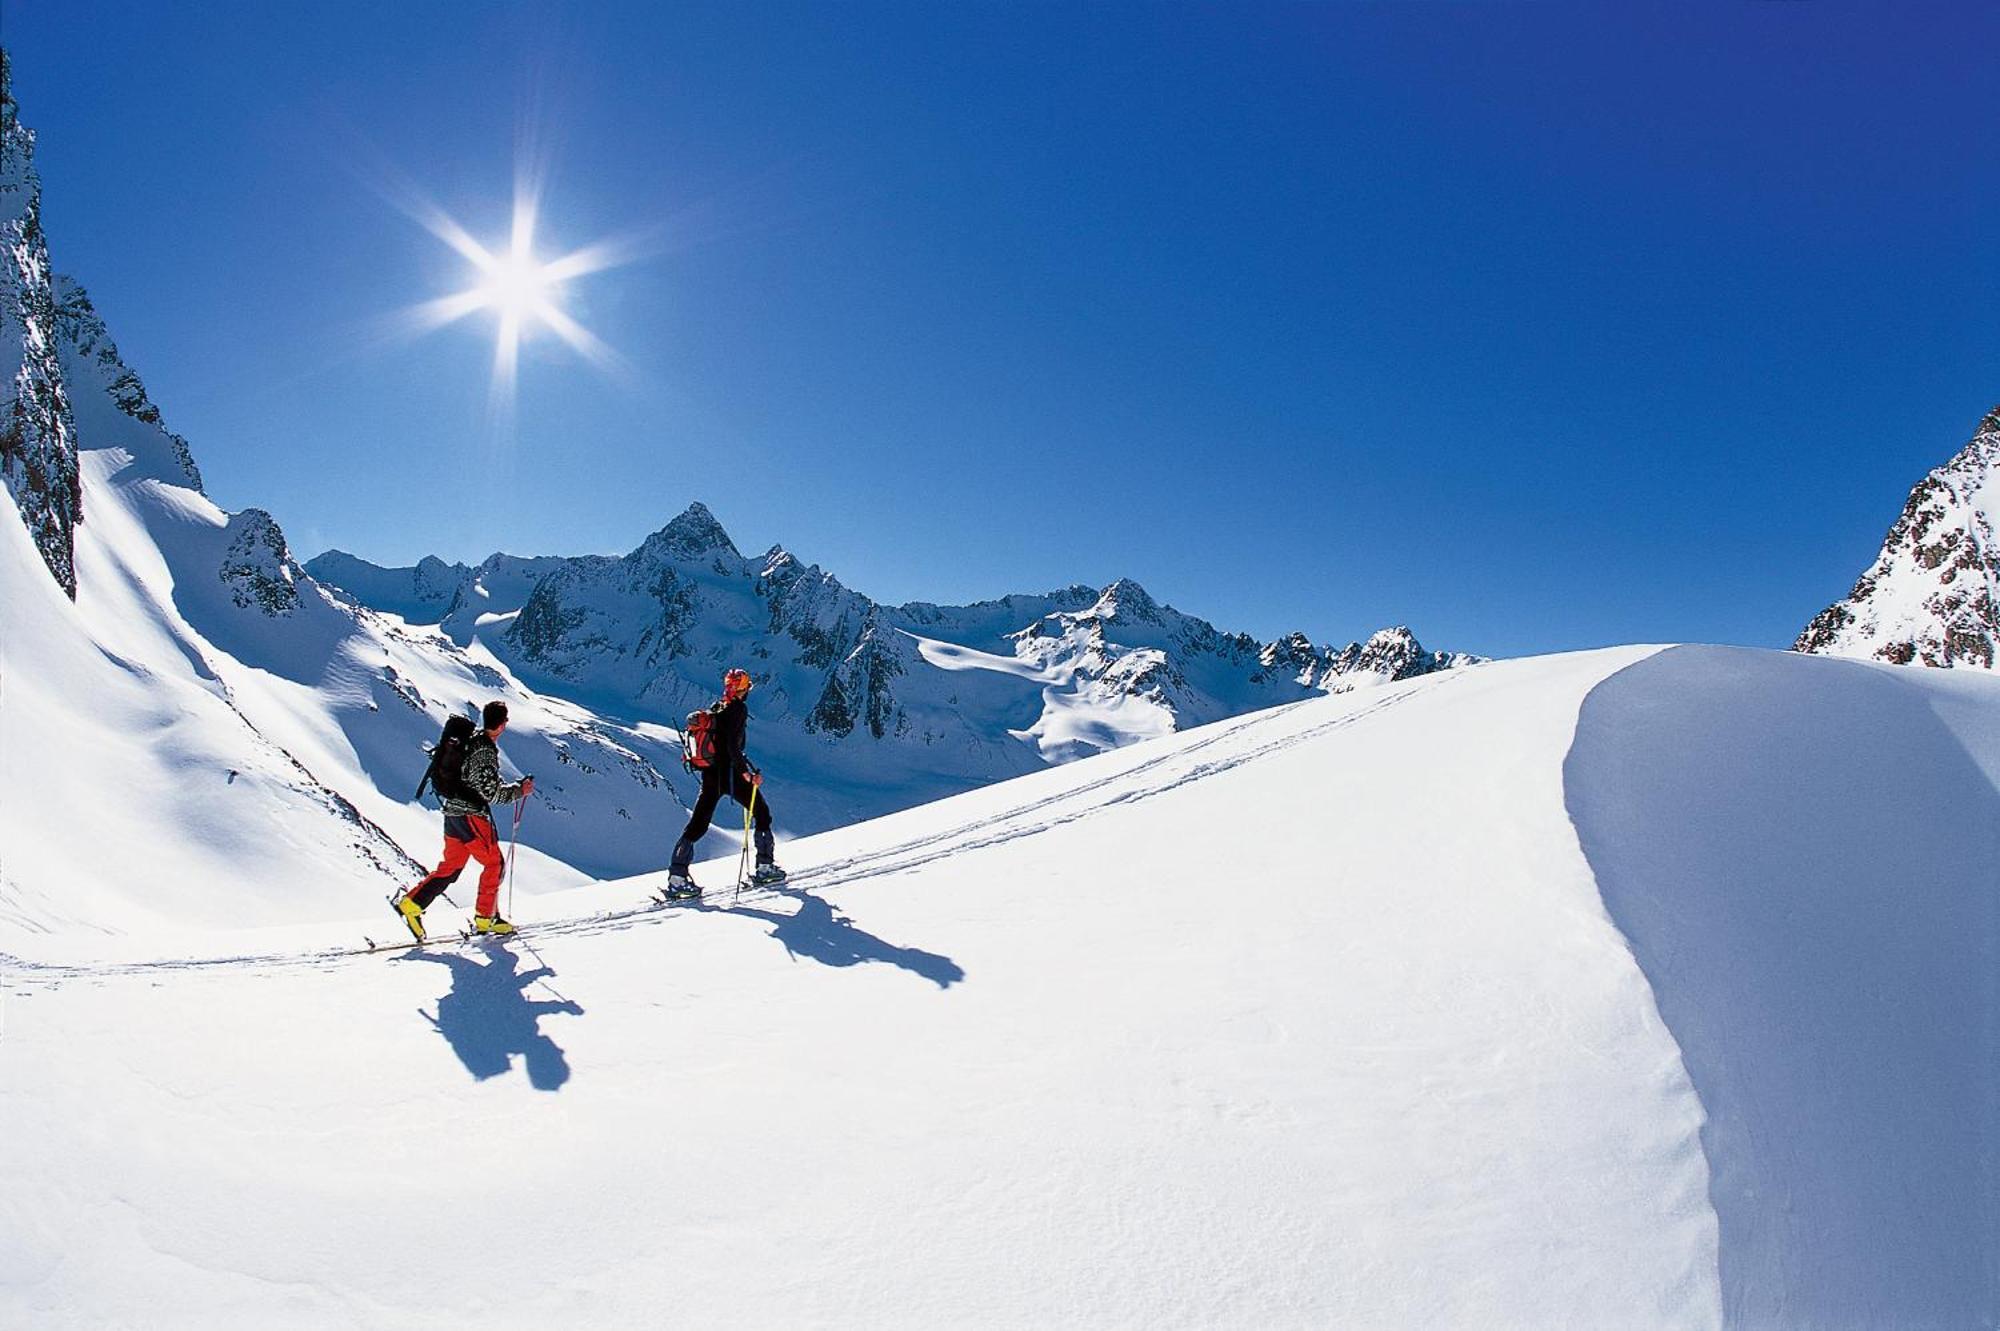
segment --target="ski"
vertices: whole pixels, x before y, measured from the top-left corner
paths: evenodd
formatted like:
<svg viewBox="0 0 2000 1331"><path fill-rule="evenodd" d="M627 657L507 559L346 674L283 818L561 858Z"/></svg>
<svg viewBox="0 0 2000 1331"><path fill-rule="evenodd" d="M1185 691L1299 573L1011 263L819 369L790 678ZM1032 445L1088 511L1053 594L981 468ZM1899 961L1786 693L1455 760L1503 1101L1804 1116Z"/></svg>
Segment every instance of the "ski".
<svg viewBox="0 0 2000 1331"><path fill-rule="evenodd" d="M692 905L707 901L719 901L727 894L732 905L738 900L747 897L754 900L792 890L804 891L804 888L795 887L788 878L760 884L752 880L744 880L727 889L717 889L713 892L705 891L699 895L678 897L668 895L662 890L655 888L649 898L650 907L668 907Z"/></svg>
<svg viewBox="0 0 2000 1331"><path fill-rule="evenodd" d="M364 936L365 947L354 951L358 953L373 953L406 950L428 946L463 943L474 936L468 931L458 931L451 933L434 934L423 940L407 939L395 941L378 942L372 938Z"/></svg>
<svg viewBox="0 0 2000 1331"><path fill-rule="evenodd" d="M346 954L353 955L408 950L429 946L461 945L469 942L500 941L525 936L525 931L517 927L512 934L482 933L469 929L433 934L421 941L411 939L380 941L364 936L365 947L349 950Z"/></svg>

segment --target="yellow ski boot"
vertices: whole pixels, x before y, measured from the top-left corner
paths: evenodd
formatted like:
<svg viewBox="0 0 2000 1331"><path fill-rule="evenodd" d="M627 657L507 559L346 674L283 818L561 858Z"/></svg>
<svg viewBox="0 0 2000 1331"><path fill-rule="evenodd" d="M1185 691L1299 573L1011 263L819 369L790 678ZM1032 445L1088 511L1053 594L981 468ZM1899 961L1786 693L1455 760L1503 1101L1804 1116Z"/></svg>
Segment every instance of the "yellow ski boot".
<svg viewBox="0 0 2000 1331"><path fill-rule="evenodd" d="M424 908L413 900L407 893L393 900L395 908L416 940L421 943L427 940L423 918Z"/></svg>
<svg viewBox="0 0 2000 1331"><path fill-rule="evenodd" d="M515 926L499 916L486 916L474 914L473 921L474 933L486 935L511 935L517 932Z"/></svg>

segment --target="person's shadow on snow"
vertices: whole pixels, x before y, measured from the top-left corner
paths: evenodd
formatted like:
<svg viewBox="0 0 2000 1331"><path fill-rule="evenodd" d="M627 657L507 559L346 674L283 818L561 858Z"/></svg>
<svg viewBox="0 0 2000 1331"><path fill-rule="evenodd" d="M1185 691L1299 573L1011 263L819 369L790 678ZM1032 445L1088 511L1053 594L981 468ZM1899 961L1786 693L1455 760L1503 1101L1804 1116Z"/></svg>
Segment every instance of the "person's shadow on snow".
<svg viewBox="0 0 2000 1331"><path fill-rule="evenodd" d="M696 906L698 910L753 917L772 924L771 936L780 942L794 958L803 957L831 967L848 967L867 962L889 963L918 975L945 989L965 978L965 970L949 957L916 949L895 946L855 926L849 917L836 913L829 903L802 890L779 891L800 904L793 914L701 901Z"/></svg>
<svg viewBox="0 0 2000 1331"><path fill-rule="evenodd" d="M530 1085L539 1090L558 1091L572 1074L563 1049L538 1027L541 1016L555 1014L583 1015L584 1009L572 1000L529 1001L526 988L555 974L545 965L517 973L518 957L503 944L488 944L472 956L452 951L407 951L402 959L444 965L452 974L452 989L438 1000L436 1016L418 1010L447 1041L474 1079L485 1080L508 1072L517 1053L522 1056Z"/></svg>

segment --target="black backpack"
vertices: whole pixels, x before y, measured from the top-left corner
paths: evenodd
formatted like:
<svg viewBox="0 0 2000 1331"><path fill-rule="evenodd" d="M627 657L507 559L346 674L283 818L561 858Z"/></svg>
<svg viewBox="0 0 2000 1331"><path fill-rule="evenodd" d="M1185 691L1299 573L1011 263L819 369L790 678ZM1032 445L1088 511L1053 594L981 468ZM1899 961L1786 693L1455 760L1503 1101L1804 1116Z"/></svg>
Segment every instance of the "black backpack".
<svg viewBox="0 0 2000 1331"><path fill-rule="evenodd" d="M469 716L455 713L446 719L440 739L430 751L430 763L417 789L416 798L421 799L427 785L443 800L464 797L461 774L468 743L475 732L475 724Z"/></svg>

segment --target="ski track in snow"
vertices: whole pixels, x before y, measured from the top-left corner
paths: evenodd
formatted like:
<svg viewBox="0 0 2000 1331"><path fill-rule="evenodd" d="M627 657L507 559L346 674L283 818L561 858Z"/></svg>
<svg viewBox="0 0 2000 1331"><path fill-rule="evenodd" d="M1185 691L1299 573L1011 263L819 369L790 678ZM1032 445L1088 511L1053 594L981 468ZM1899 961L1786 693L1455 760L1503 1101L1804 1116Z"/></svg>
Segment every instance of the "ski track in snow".
<svg viewBox="0 0 2000 1331"><path fill-rule="evenodd" d="M1277 723L1298 706L1325 705L1311 702L1271 709L1215 725L1212 731L1121 771L1102 782L1065 789L975 821L912 839L873 853L837 859L793 873L781 887L712 889L696 904L656 902L579 917L524 923L518 939L529 948L538 939L587 936L661 923L690 908L730 910L740 902L757 903L818 888L843 886L904 873L958 854L1038 835L1117 806L1137 803L1354 726L1412 698L1468 676L1465 669L1422 676L1338 717L1217 757L1189 762L1206 751ZM72 979L215 970L321 968L379 955L376 950L358 945L338 949L112 962L40 962L0 952L0 975L21 983L57 984ZM365 924L353 924L357 936L381 943L399 941L394 920L385 920L376 938ZM438 948L478 946L498 941L490 938L455 939L441 932L429 945ZM1070 773L1089 769L1071 764Z"/></svg>

